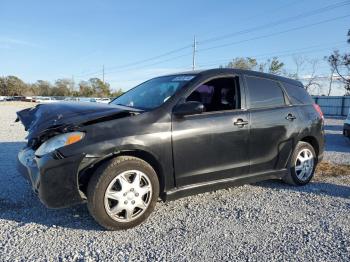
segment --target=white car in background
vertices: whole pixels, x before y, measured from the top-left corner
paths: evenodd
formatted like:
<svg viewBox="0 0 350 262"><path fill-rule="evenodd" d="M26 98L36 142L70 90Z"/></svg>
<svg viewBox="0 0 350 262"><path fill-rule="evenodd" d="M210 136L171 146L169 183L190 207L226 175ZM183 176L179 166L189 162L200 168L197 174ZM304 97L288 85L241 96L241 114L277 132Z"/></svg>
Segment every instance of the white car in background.
<svg viewBox="0 0 350 262"><path fill-rule="evenodd" d="M350 140L350 110L349 108L349 112L347 117L344 123L343 128L343 135L349 138Z"/></svg>
<svg viewBox="0 0 350 262"><path fill-rule="evenodd" d="M0 96L0 101L6 101L7 97L5 96Z"/></svg>
<svg viewBox="0 0 350 262"><path fill-rule="evenodd" d="M96 102L99 103L103 103L107 104L111 102L111 99L109 98L95 98Z"/></svg>
<svg viewBox="0 0 350 262"><path fill-rule="evenodd" d="M35 101L38 103L50 103L57 102L59 101L52 97L36 97Z"/></svg>

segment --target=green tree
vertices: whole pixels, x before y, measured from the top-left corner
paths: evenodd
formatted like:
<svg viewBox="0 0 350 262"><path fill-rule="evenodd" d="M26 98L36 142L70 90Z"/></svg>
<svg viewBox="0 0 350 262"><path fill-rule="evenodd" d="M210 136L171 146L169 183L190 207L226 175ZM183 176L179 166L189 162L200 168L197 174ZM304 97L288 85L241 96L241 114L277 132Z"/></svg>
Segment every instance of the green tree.
<svg viewBox="0 0 350 262"><path fill-rule="evenodd" d="M262 63L258 63L256 59L255 58L247 57L238 57L236 58L235 58L225 66L223 67L226 68L233 68L249 70L260 70L258 71L274 74L280 75L284 73L283 69L284 65L284 63L280 61L279 61L277 57L273 57L272 59L268 59L266 62Z"/></svg>
<svg viewBox="0 0 350 262"><path fill-rule="evenodd" d="M94 95L94 91L89 82L85 81L81 81L79 84L79 95L85 97L90 97Z"/></svg>
<svg viewBox="0 0 350 262"><path fill-rule="evenodd" d="M27 90L27 84L22 81L22 80L15 76L10 76L12 75L5 77L0 81L1 94L8 96L24 95Z"/></svg>
<svg viewBox="0 0 350 262"><path fill-rule="evenodd" d="M69 79L57 79L54 86L51 90L51 95L54 96L70 96L71 92L71 80Z"/></svg>
<svg viewBox="0 0 350 262"><path fill-rule="evenodd" d="M5 77L0 77L0 95L4 95L2 96L6 95L4 96L8 95L7 85L6 84Z"/></svg>
<svg viewBox="0 0 350 262"><path fill-rule="evenodd" d="M97 78L91 78L90 77L89 82L90 83L92 90L93 88L94 96L99 97L109 97L111 92L110 90L110 86L108 83L104 83L101 79Z"/></svg>
<svg viewBox="0 0 350 262"><path fill-rule="evenodd" d="M41 80L37 80L37 81L34 85L35 91L35 95L44 96L50 96L52 92L51 91L52 86L51 85L48 81Z"/></svg>
<svg viewBox="0 0 350 262"><path fill-rule="evenodd" d="M280 61L279 61L277 57L273 57L272 59L268 59L265 63L260 63L259 66L259 71L268 73L278 75L284 74L283 67L284 67L284 63Z"/></svg>
<svg viewBox="0 0 350 262"><path fill-rule="evenodd" d="M227 68L232 68L249 70L253 70L256 68L257 64L257 60L253 58L247 57L238 57L236 58L235 58L225 66L222 67Z"/></svg>

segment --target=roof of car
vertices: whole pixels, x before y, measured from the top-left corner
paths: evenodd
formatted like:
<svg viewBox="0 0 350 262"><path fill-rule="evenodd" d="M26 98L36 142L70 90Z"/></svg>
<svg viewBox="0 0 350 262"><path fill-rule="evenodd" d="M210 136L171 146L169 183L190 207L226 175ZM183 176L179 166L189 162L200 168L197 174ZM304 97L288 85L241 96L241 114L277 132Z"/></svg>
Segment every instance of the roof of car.
<svg viewBox="0 0 350 262"><path fill-rule="evenodd" d="M272 74L255 71L251 70L247 70L232 68L216 68L214 69L198 70L181 72L170 74L168 74L169 76L174 75L200 75L198 74L204 75L208 74L213 75L211 74L234 73L241 74L250 75L258 77L262 77L272 79L277 81L281 81L289 83L295 85L302 86L302 83L299 81L285 77L280 76Z"/></svg>

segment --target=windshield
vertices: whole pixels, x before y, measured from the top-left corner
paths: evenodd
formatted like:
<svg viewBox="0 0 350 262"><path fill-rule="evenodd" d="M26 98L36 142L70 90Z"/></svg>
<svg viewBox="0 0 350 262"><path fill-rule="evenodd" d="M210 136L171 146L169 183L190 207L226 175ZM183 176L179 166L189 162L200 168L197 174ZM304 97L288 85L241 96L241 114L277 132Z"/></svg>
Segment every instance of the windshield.
<svg viewBox="0 0 350 262"><path fill-rule="evenodd" d="M166 101L178 90L196 76L193 75L177 75L173 76L167 76L155 78L143 83L139 85L112 101L111 104L128 106L140 109L148 110L153 109L160 106Z"/></svg>

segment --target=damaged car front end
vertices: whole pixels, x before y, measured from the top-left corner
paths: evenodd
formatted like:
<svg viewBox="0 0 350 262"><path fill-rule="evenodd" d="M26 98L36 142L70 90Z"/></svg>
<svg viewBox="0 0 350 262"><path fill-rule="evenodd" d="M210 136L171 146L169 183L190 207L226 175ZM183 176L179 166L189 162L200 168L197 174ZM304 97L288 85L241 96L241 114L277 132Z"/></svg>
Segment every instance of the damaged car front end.
<svg viewBox="0 0 350 262"><path fill-rule="evenodd" d="M26 147L21 150L18 155L18 170L30 181L34 191L37 193L40 199L47 207L54 208L61 208L86 201L86 195L80 190L79 181L79 175L86 169L90 167L96 162L107 155L113 153L113 149L101 146L100 150L96 149L100 135L103 131L104 127L93 131L89 127L92 125L96 126L102 123L119 119L125 117L140 114L141 110L122 106L88 103L74 103L62 102L64 103L46 104L40 104L35 107L27 109L17 112L17 121L21 121L28 133Z"/></svg>

